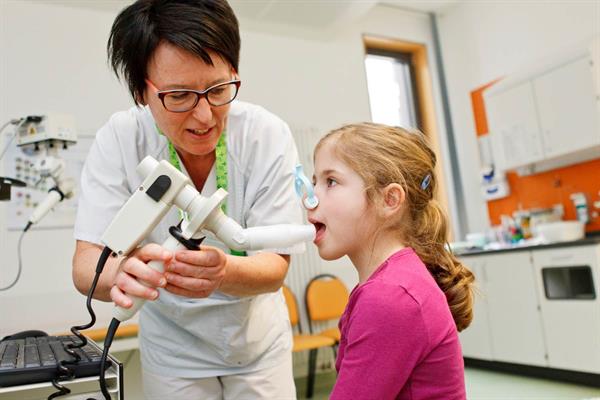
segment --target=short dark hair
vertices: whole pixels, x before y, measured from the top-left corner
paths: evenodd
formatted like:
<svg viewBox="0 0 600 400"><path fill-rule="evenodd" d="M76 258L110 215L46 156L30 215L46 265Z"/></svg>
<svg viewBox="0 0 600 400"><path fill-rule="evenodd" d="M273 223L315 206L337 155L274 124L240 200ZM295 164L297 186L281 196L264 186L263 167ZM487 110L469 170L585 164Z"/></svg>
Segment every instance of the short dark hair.
<svg viewBox="0 0 600 400"><path fill-rule="evenodd" d="M226 0L139 0L121 11L113 23L107 45L108 59L113 71L125 80L136 104L140 104L146 86L147 66L156 48L162 40L198 56L207 64L213 65L209 55L209 51L216 53L227 62L237 71L239 63L240 43L238 20Z"/></svg>

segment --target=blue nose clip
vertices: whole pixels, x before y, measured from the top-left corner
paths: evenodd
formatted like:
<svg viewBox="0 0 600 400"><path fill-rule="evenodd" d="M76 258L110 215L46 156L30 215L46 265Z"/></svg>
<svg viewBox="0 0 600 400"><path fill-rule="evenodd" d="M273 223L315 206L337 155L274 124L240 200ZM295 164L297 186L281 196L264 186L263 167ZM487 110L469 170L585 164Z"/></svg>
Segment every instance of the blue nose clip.
<svg viewBox="0 0 600 400"><path fill-rule="evenodd" d="M302 200L303 204L307 209L311 210L317 207L319 202L317 198L314 193L314 186L306 176L303 171L303 168L301 164L298 164L295 168L294 172L295 180L295 189L296 193ZM304 197L305 191L306 193L306 197Z"/></svg>

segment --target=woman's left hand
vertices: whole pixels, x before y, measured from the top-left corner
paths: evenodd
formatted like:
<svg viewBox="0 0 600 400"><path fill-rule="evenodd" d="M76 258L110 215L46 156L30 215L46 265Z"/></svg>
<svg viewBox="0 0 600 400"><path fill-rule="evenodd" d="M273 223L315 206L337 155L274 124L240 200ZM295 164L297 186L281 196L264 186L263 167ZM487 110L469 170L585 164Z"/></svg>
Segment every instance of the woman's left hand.
<svg viewBox="0 0 600 400"><path fill-rule="evenodd" d="M181 250L176 253L170 264L166 267L165 276L167 280L166 290L177 295L194 298L203 298L207 297L219 288L226 274L227 262L227 257L221 249L210 246L201 246L201 250Z"/></svg>

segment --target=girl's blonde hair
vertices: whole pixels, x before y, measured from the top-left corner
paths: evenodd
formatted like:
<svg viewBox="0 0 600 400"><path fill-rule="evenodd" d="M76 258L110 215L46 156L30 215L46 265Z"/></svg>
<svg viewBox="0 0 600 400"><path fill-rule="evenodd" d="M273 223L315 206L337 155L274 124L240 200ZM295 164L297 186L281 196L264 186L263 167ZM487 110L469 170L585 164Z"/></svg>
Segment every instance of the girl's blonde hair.
<svg viewBox="0 0 600 400"><path fill-rule="evenodd" d="M428 269L445 295L458 331L465 329L471 323L473 316L473 288L474 276L446 247L448 235L447 217L437 201L433 197L437 184L434 170L436 163L436 156L427 143L424 135L418 131L409 131L401 128L371 123L358 123L343 126L330 132L320 140L315 149L315 155L325 142L335 140L334 151L339 158L361 176L365 183L367 199L371 205L386 186L392 183L399 183L405 191L405 206L400 218L391 222L392 228L397 230L404 245L412 247Z"/></svg>

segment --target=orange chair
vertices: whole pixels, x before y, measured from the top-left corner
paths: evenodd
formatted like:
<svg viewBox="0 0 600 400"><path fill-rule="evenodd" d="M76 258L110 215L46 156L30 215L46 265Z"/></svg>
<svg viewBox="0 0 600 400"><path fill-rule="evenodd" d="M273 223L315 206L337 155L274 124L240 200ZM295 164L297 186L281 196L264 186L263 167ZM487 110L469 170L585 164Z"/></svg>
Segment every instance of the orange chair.
<svg viewBox="0 0 600 400"><path fill-rule="evenodd" d="M298 333L294 333L293 338L293 352L297 352L309 350L309 361L306 394L306 398L311 398L313 394L316 368L317 354L319 348L334 346L336 341L329 337L319 335L303 334L300 322L296 298L290 289L284 285L283 292L286 302L293 331L297 328Z"/></svg>
<svg viewBox="0 0 600 400"><path fill-rule="evenodd" d="M310 332L314 333L313 322L322 322L335 320L339 320L345 309L349 297L349 293L345 285L340 279L333 275L329 274L321 274L311 279L307 285L305 293L305 300ZM340 340L340 332L337 326L317 332L320 335L329 337L335 340L336 347Z"/></svg>

